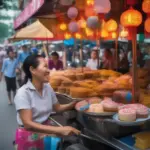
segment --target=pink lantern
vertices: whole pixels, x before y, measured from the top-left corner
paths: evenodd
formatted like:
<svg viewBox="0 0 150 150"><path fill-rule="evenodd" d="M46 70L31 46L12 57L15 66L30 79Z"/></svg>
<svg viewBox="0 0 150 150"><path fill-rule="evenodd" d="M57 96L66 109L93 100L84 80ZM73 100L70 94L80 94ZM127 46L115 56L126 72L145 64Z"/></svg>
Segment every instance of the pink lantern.
<svg viewBox="0 0 150 150"><path fill-rule="evenodd" d="M111 8L111 4L109 0L95 0L94 6L96 13L101 14L105 14L109 12Z"/></svg>
<svg viewBox="0 0 150 150"><path fill-rule="evenodd" d="M94 29L98 27L99 21L98 17L96 16L90 16L92 17L88 17L87 22L87 26L90 28Z"/></svg>
<svg viewBox="0 0 150 150"><path fill-rule="evenodd" d="M67 14L70 19L74 19L78 16L78 12L77 8L73 7L70 7L68 10Z"/></svg>
<svg viewBox="0 0 150 150"><path fill-rule="evenodd" d="M69 30L71 33L75 33L78 32L79 29L78 24L77 22L73 21L71 22L70 22L68 26Z"/></svg>

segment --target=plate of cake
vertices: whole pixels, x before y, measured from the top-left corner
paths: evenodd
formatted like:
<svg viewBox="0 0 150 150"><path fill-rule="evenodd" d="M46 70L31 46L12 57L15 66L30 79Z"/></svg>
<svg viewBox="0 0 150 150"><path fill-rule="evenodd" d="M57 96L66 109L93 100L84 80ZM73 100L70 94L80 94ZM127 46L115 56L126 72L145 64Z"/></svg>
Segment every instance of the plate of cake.
<svg viewBox="0 0 150 150"><path fill-rule="evenodd" d="M111 99L107 98L104 100L99 99L101 98L94 97L92 98L90 98L80 102L76 104L76 110L84 113L91 116L112 116L116 113L118 112L118 107L121 105L118 105L115 101L114 103Z"/></svg>
<svg viewBox="0 0 150 150"><path fill-rule="evenodd" d="M125 126L129 126L140 125L144 123L145 121L150 120L150 112L149 108L141 104L129 104L125 105L120 107L119 106L118 113L113 116L113 119L119 124Z"/></svg>

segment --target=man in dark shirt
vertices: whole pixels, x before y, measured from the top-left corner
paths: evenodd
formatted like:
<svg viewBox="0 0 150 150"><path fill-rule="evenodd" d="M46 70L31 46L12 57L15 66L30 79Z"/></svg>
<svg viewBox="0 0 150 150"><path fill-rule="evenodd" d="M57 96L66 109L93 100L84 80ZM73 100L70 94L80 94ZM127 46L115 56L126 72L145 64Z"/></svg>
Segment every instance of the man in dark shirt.
<svg viewBox="0 0 150 150"><path fill-rule="evenodd" d="M57 52L53 52L51 55L51 59L49 61L49 69L51 70L55 69L56 70L62 70L63 68L63 64L61 60L59 60L59 56Z"/></svg>

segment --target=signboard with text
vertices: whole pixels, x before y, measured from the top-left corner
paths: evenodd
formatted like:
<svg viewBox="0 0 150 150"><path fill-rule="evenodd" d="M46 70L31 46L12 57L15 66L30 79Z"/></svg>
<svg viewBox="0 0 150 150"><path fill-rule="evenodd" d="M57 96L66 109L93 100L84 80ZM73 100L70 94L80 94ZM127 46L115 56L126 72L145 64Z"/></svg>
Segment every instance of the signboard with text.
<svg viewBox="0 0 150 150"><path fill-rule="evenodd" d="M27 6L15 20L14 23L14 28L16 29L30 18L41 8L44 3L45 0L32 0Z"/></svg>

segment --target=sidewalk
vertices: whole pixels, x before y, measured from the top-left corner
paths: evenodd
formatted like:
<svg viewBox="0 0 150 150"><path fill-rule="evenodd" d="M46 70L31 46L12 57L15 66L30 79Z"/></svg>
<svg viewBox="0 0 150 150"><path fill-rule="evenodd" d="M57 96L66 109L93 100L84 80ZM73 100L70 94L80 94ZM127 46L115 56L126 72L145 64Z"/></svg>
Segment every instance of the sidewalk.
<svg viewBox="0 0 150 150"><path fill-rule="evenodd" d="M1 82L0 83L0 150L13 150L13 146L12 144L14 140L15 136L15 131L17 127L16 117L16 113L14 105L10 106L8 104L7 94L5 88L6 90L5 86L5 82L3 81Z"/></svg>

